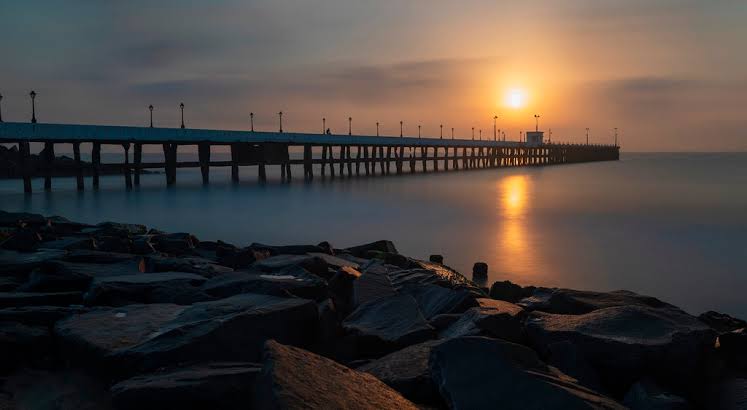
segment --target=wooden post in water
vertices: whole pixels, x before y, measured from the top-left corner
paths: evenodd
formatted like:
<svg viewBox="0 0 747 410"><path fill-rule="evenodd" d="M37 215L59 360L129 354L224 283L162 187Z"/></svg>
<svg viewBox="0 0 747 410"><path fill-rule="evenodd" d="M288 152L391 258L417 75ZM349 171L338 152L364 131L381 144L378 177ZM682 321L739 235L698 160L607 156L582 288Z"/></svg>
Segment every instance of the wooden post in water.
<svg viewBox="0 0 747 410"><path fill-rule="evenodd" d="M434 148L433 165L433 169L436 173L437 172L439 171L438 160L438 147L436 146Z"/></svg>
<svg viewBox="0 0 747 410"><path fill-rule="evenodd" d="M379 146L378 151L379 149L379 156L378 154L380 169L380 173L381 175L385 175L385 164L386 160L384 157L384 150L383 146Z"/></svg>
<svg viewBox="0 0 747 410"><path fill-rule="evenodd" d="M329 156L329 162L330 174L333 179L335 176L334 157L333 150L333 146L330 145L328 148Z"/></svg>
<svg viewBox="0 0 747 410"><path fill-rule="evenodd" d="M352 146L348 145L344 148L346 149L347 167L348 176L350 177L352 176L351 147Z"/></svg>
<svg viewBox="0 0 747 410"><path fill-rule="evenodd" d="M94 190L98 190L99 186L100 167L101 155L101 146L99 142L93 142L92 147L92 183Z"/></svg>
<svg viewBox="0 0 747 410"><path fill-rule="evenodd" d="M389 175L390 173L390 168L391 158L392 148L391 146L387 146L386 151L386 174Z"/></svg>
<svg viewBox="0 0 747 410"><path fill-rule="evenodd" d="M51 181L53 166L55 156L54 151L54 144L51 142L45 142L43 151L44 171L44 191L51 191Z"/></svg>
<svg viewBox="0 0 747 410"><path fill-rule="evenodd" d="M21 141L19 144L20 164L19 164L23 179L24 193L32 193L32 189L30 171L29 166L30 150L30 146L29 142L25 141Z"/></svg>
<svg viewBox="0 0 747 410"><path fill-rule="evenodd" d="M410 173L415 173L416 159L415 154L416 156L416 147L411 145L410 150Z"/></svg>
<svg viewBox="0 0 747 410"><path fill-rule="evenodd" d="M209 183L210 160L211 154L211 147L209 142L202 142L198 144L198 160L199 162L203 185L208 185Z"/></svg>
<svg viewBox="0 0 747 410"><path fill-rule="evenodd" d="M321 156L322 160L321 163L321 176L324 177L326 176L327 156L327 145L322 145L322 151Z"/></svg>
<svg viewBox="0 0 747 410"><path fill-rule="evenodd" d="M339 146L339 168L338 166L340 178L344 176L345 160L345 147L343 146Z"/></svg>
<svg viewBox="0 0 747 410"><path fill-rule="evenodd" d="M129 165L129 153L130 143L123 143L122 146L124 150L124 161L123 168L125 180L126 189L131 191L132 187L132 182L131 169Z"/></svg>
<svg viewBox="0 0 747 410"><path fill-rule="evenodd" d="M304 160L305 180L309 181L313 180L313 176L312 153L312 146L308 144L304 144Z"/></svg>
<svg viewBox="0 0 747 410"><path fill-rule="evenodd" d="M80 142L73 142L73 153L75 165L76 179L76 191L83 191L84 189L83 170L80 152Z"/></svg>
<svg viewBox="0 0 747 410"><path fill-rule="evenodd" d="M422 147L421 145L421 157L422 171L423 173L427 172L427 147Z"/></svg>
<svg viewBox="0 0 747 410"><path fill-rule="evenodd" d="M369 161L368 146L366 145L367 146L363 146L364 166L365 170L365 174L367 177L370 173L369 167L370 169Z"/></svg>
<svg viewBox="0 0 747 410"><path fill-rule="evenodd" d="M142 158L142 143L135 143L134 146L134 176L134 186L140 186L140 181Z"/></svg>
<svg viewBox="0 0 747 410"><path fill-rule="evenodd" d="M238 143L233 143L230 145L231 157L231 178L233 183L239 183L239 178L238 153L239 147Z"/></svg>
<svg viewBox="0 0 747 410"><path fill-rule="evenodd" d="M355 168L356 172L356 176L359 176L360 174L360 163L362 155L362 151L361 153L362 148L359 144L357 147L356 161Z"/></svg>

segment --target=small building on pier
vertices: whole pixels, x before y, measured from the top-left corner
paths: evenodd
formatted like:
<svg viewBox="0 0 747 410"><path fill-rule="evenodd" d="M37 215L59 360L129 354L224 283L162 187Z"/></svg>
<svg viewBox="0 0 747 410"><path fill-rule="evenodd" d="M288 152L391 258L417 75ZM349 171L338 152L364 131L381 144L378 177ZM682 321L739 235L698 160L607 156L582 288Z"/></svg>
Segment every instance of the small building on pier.
<svg viewBox="0 0 747 410"><path fill-rule="evenodd" d="M543 138L544 132L542 131L527 131L526 134L526 143L533 146L542 145L544 141L544 136Z"/></svg>

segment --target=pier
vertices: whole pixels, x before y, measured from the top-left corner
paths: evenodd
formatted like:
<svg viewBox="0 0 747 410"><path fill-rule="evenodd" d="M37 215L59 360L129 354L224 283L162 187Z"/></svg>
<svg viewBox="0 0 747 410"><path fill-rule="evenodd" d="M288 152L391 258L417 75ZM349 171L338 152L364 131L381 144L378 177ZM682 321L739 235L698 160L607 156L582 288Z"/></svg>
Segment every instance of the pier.
<svg viewBox="0 0 747 410"><path fill-rule="evenodd" d="M76 175L77 190L84 191L83 164L81 157L81 143L91 143L92 181L93 189L98 189L100 172L106 167L114 167L122 173L127 190L139 186L142 171L148 169L163 169L168 186L176 184L176 168L200 168L204 185L209 183L209 175L211 167L231 167L231 181L239 182L239 166L256 166L257 179L261 182L267 181L267 166L279 167L282 181L288 181L300 170L305 181L313 180L317 171L320 176L341 177L395 175L420 172L438 172L522 166L540 166L619 159L619 145L577 144L460 139L354 135L340 135L282 132L245 131L91 125L1 122L0 127L0 144L17 144L21 159L19 165L23 178L24 192L31 193L31 173L27 165L30 154L30 143L41 143L44 147L40 154L44 162L44 191L52 190L53 167L55 144L71 144L78 171ZM121 147L124 162L115 164L101 164L101 150L104 145ZM147 145L160 145L165 158L163 162L142 162L143 147ZM214 145L230 147L230 161L211 161L211 149ZM198 161L177 161L177 153L180 147L197 147ZM302 158L294 158L289 153L298 151Z"/></svg>

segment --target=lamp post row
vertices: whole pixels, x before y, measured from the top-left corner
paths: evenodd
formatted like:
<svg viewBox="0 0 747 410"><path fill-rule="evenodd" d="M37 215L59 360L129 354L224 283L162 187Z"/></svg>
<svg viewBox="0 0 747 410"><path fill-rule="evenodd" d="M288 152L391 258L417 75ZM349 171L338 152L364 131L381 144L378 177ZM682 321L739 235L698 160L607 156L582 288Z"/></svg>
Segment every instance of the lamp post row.
<svg viewBox="0 0 747 410"><path fill-rule="evenodd" d="M504 142L506 137L505 133L497 129L497 122L498 116L494 115L493 131L494 141L498 141L498 137L501 136ZM29 94L32 104L32 114L31 123L37 123L35 112L35 99L37 94L33 89ZM185 106L183 102L179 105L181 116L181 122L180 127L185 130L184 115L184 110ZM153 113L154 107L152 104L148 106L150 116L149 127L153 129ZM254 130L254 113L250 112L250 128L253 133ZM283 133L282 122L282 111L278 112L279 120L279 132ZM352 117L348 117L348 135L352 135ZM614 145L618 146L618 128L614 127ZM535 132L539 130L539 121L540 115L535 114ZM3 123L2 114L2 105L3 95L0 93L0 123ZM403 128L404 122L400 120L400 137L404 137ZM590 128L586 127L586 144L589 145L589 136ZM443 124L439 124L440 132L439 138L443 140ZM326 132L326 118L322 118L323 122L322 133ZM379 127L380 123L376 121L376 136L379 137ZM418 128L418 138L421 138L421 126L419 123ZM452 126L451 131L451 139L454 140L454 129ZM479 133L479 139L482 140L482 131L480 128ZM473 141L475 127L471 127ZM552 131L550 130L550 142L552 137Z"/></svg>

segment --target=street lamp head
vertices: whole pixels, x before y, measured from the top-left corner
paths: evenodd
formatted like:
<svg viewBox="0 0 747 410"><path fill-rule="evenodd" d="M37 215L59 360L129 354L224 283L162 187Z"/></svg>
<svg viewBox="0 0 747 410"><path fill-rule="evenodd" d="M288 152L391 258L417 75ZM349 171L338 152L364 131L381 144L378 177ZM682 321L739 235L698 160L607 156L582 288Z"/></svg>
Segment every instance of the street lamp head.
<svg viewBox="0 0 747 410"><path fill-rule="evenodd" d="M497 120L498 116L496 114L494 117L494 120Z"/></svg>
<svg viewBox="0 0 747 410"><path fill-rule="evenodd" d="M153 111L154 108L153 105L149 105L149 107L148 107L150 111Z"/></svg>
<svg viewBox="0 0 747 410"><path fill-rule="evenodd" d="M35 99L36 95L35 91L32 90L29 95L31 95L29 96L33 99Z"/></svg>

